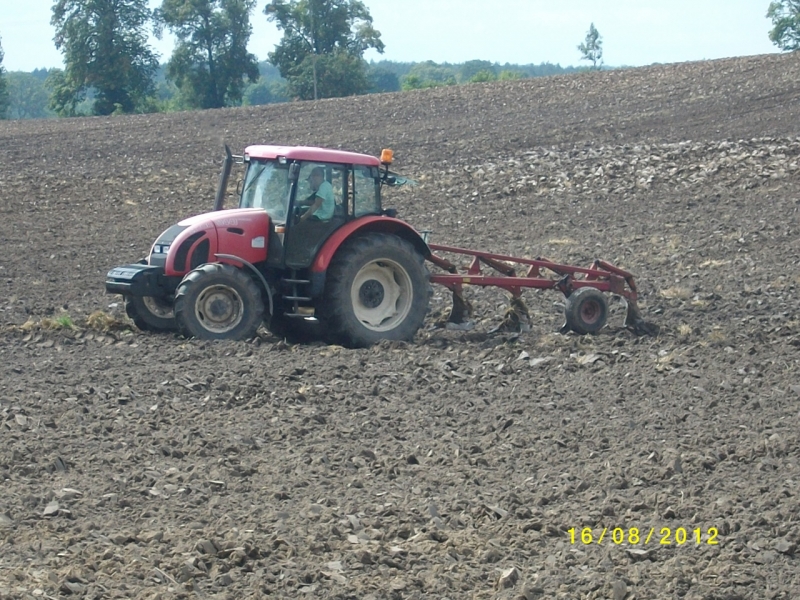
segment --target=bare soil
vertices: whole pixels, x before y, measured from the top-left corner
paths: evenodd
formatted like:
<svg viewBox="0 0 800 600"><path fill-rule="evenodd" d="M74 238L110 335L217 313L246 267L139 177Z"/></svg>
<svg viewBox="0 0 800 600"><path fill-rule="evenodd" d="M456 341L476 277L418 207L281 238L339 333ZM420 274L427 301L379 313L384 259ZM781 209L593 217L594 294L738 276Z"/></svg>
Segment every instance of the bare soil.
<svg viewBox="0 0 800 600"><path fill-rule="evenodd" d="M0 591L0 598L514 598L794 598L800 596L796 551L800 540L800 235L800 54L794 53L323 101L178 114L0 123ZM449 305L448 290L435 289L429 320L412 343L383 343L367 351L281 341L265 333L250 342L209 343L97 321L96 310L125 323L120 298L104 294L104 276L111 267L140 259L160 232L183 217L210 209L225 141L236 151L251 143L320 145L376 154L385 146L395 149L396 169L419 181L387 199L410 224L434 231L432 241L579 264L601 257L636 272L645 316L662 328L658 337L637 337L622 327L623 311L615 303L609 325L597 336L562 335L563 301L554 292L525 292L534 323L530 333L494 332L509 301L497 290L469 290L476 312L474 330L454 331L434 327ZM592 544L581 541L582 529L592 528Z"/></svg>

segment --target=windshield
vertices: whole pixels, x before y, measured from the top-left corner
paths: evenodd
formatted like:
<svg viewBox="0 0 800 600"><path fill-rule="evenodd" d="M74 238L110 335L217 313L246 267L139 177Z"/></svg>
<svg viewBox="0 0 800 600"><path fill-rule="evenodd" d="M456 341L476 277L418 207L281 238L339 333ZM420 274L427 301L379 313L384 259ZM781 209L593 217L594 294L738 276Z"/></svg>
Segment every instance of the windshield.
<svg viewBox="0 0 800 600"><path fill-rule="evenodd" d="M275 161L253 161L249 164L246 174L240 201L240 208L262 208L268 213L273 222L285 224L287 215L289 196L289 189L288 166L279 164Z"/></svg>

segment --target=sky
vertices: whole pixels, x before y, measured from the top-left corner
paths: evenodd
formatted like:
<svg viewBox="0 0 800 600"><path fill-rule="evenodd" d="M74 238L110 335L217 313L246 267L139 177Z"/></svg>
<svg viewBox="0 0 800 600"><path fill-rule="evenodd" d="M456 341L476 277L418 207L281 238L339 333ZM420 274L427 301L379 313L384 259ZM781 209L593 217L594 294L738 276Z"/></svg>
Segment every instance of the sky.
<svg viewBox="0 0 800 600"><path fill-rule="evenodd" d="M502 64L559 64L563 67L583 64L578 49L593 22L602 37L604 64L611 66L638 66L770 53L778 51L767 36L772 23L765 17L770 0L493 0L362 0L367 7L386 47L383 55L371 50L364 56L369 60L389 60L401 62L419 62L426 61L460 63L477 59ZM0 43L5 54L3 65L7 71L30 71L36 68L63 67L62 57L53 44L54 29L50 24L52 0L0 0ZM262 12L268 0L258 0L257 8L251 17L253 31L248 50L265 61L282 35ZM175 40L166 36L161 40L151 39L152 46L165 63L171 54ZM160 5L160 0L150 0L151 8Z"/></svg>

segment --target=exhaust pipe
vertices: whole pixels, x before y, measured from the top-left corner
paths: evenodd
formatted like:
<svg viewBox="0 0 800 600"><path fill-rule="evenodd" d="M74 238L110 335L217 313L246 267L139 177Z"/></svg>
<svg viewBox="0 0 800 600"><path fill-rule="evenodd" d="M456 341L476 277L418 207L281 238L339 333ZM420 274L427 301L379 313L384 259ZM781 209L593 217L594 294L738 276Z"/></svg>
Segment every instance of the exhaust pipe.
<svg viewBox="0 0 800 600"><path fill-rule="evenodd" d="M220 176L213 209L215 211L223 210L227 186L233 161L233 156L227 143L224 147L226 155Z"/></svg>

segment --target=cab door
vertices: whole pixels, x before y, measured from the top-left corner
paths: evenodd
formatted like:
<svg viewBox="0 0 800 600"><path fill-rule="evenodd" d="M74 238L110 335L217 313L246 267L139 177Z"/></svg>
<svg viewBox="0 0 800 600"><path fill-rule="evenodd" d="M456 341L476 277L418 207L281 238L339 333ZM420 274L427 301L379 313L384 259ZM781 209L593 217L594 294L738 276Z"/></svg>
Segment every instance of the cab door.
<svg viewBox="0 0 800 600"><path fill-rule="evenodd" d="M299 170L291 205L290 216L287 220L284 241L285 266L292 269L302 269L310 266L320 248L327 238L350 218L352 213L348 208L349 180L351 170L348 165L304 161L299 163ZM323 220L311 218L300 223L300 217L306 208L303 204L311 202L316 194L311 185L310 178L312 171L317 168L323 169L325 181L329 183L333 191L334 203L333 216Z"/></svg>

